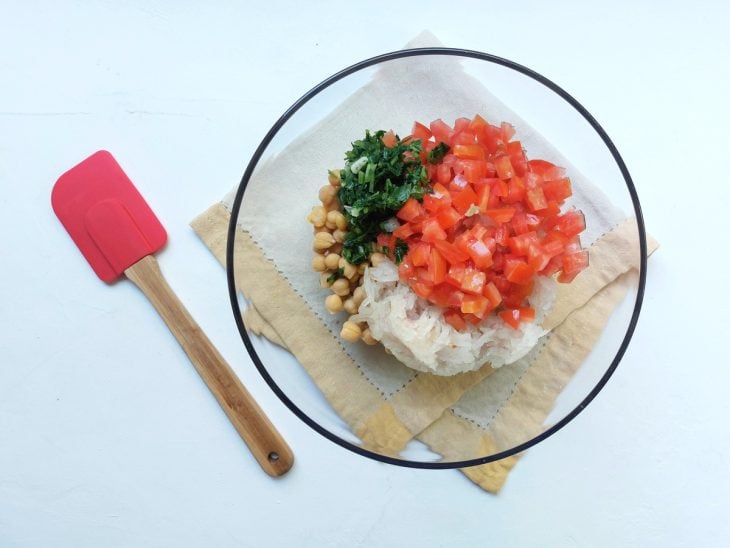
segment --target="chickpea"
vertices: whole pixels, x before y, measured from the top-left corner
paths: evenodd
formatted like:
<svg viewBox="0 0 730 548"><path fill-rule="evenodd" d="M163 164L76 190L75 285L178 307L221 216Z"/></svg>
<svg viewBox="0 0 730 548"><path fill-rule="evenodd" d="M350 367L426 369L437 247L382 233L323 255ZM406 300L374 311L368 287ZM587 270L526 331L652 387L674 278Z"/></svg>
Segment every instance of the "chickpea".
<svg viewBox="0 0 730 548"><path fill-rule="evenodd" d="M340 258L338 264L338 268L343 268L343 274L346 278L351 279L357 272L357 267L349 262L344 258Z"/></svg>
<svg viewBox="0 0 730 548"><path fill-rule="evenodd" d="M353 299L357 305L359 308L359 306L364 300L366 296L365 293L364 288L360 286L359 286L354 290L353 295Z"/></svg>
<svg viewBox="0 0 730 548"><path fill-rule="evenodd" d="M327 223L333 223L337 229L345 231L347 227L347 222L345 217L340 211L336 210L332 210L327 213Z"/></svg>
<svg viewBox="0 0 730 548"><path fill-rule="evenodd" d="M344 278L340 278L335 280L331 287L332 291L339 296L342 297L346 296L350 294L350 290L349 281Z"/></svg>
<svg viewBox="0 0 730 548"><path fill-rule="evenodd" d="M328 183L334 187L339 187L341 184L341 180L340 171L338 170L330 170L328 173Z"/></svg>
<svg viewBox="0 0 730 548"><path fill-rule="evenodd" d="M330 272L325 271L320 274L320 286L323 288L331 288L333 284L333 282L331 282L327 281L331 274Z"/></svg>
<svg viewBox="0 0 730 548"><path fill-rule="evenodd" d="M343 247L342 243L336 242L335 243L335 244L331 246L330 251L332 253L338 253L338 254L342 252Z"/></svg>
<svg viewBox="0 0 730 548"><path fill-rule="evenodd" d="M326 267L327 268L334 271L339 267L339 263L341 259L339 254L331 252L325 256L324 259Z"/></svg>
<svg viewBox="0 0 730 548"><path fill-rule="evenodd" d="M375 267L376 267L388 258L384 254L377 252L375 253L371 254L370 259L371 264Z"/></svg>
<svg viewBox="0 0 730 548"><path fill-rule="evenodd" d="M328 232L324 231L320 231L315 234L314 242L313 247L315 251L322 251L327 249L331 247L335 242L334 237Z"/></svg>
<svg viewBox="0 0 730 548"><path fill-rule="evenodd" d="M311 223L315 227L319 228L325 225L326 221L327 212L325 208L321 206L315 206L312 210L307 217L307 221Z"/></svg>
<svg viewBox="0 0 730 548"><path fill-rule="evenodd" d="M356 342L360 339L361 331L360 327L357 323L350 321L346 321L343 325L340 334L341 338L349 342Z"/></svg>
<svg viewBox="0 0 730 548"><path fill-rule="evenodd" d="M367 268L367 263L361 263L358 268L358 273L363 276Z"/></svg>
<svg viewBox="0 0 730 548"><path fill-rule="evenodd" d="M336 242L340 243L344 242L344 240L346 232L342 230L338 229L334 229L333 233L332 233L334 238Z"/></svg>
<svg viewBox="0 0 730 548"><path fill-rule="evenodd" d="M337 189L330 185L327 185L320 188L319 193L319 198L324 206L329 206L336 197Z"/></svg>
<svg viewBox="0 0 730 548"><path fill-rule="evenodd" d="M325 300L325 306L331 314L335 314L343 309L343 303L341 297L336 294L330 294Z"/></svg>
<svg viewBox="0 0 730 548"><path fill-rule="evenodd" d="M343 306L344 310L349 314L352 315L357 313L358 311L358 306L355 302L353 298L349 298L344 301Z"/></svg>
<svg viewBox="0 0 730 548"><path fill-rule="evenodd" d="M312 266L313 270L318 272L322 272L326 270L326 264L325 257L319 254L315 254L312 260Z"/></svg>
<svg viewBox="0 0 730 548"><path fill-rule="evenodd" d="M374 338L369 328L365 328L362 332L361 337L362 341L366 344L369 345L373 345L377 344L378 341Z"/></svg>

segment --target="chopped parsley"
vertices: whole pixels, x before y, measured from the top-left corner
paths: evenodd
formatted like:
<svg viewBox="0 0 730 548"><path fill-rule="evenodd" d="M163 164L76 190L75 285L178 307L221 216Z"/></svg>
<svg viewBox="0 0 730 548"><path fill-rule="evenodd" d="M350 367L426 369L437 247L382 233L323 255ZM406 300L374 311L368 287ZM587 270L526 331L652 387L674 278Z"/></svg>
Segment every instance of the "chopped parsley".
<svg viewBox="0 0 730 548"><path fill-rule="evenodd" d="M340 267L333 273L329 276L327 277L326 282L332 284L338 279L344 276L344 268Z"/></svg>
<svg viewBox="0 0 730 548"><path fill-rule="evenodd" d="M394 256L396 264L400 264L403 259L408 251L408 246L406 242L399 238L396 238L394 249Z"/></svg>
<svg viewBox="0 0 730 548"><path fill-rule="evenodd" d="M441 162L446 154L449 152L450 148L447 144L443 142L439 142L428 154L428 162L431 164L437 164Z"/></svg>
<svg viewBox="0 0 730 548"><path fill-rule="evenodd" d="M340 171L341 183L338 196L349 227L344 239L342 255L349 262L356 265L368 260L382 223L393 217L410 197L421 200L424 194L429 191L427 170L420 160L421 140L404 142L396 136L396 146L386 147L381 140L386 131L379 130L374 133L365 132L365 137L352 143L352 149L345 154L346 167Z"/></svg>

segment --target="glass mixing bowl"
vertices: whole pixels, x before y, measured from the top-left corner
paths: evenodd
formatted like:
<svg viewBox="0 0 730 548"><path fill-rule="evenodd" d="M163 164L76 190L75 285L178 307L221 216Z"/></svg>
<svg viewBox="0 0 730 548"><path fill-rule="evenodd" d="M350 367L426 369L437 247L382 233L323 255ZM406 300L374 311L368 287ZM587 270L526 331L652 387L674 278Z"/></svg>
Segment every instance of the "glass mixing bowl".
<svg viewBox="0 0 730 548"><path fill-rule="evenodd" d="M276 121L251 158L239 186L227 203L231 215L227 244L227 270L232 307L241 337L256 367L277 396L305 423L338 445L365 456L393 464L425 468L459 468L487 463L524 451L561 429L581 412L606 384L625 352L637 323L645 286L647 243L638 196L626 166L604 129L578 101L549 79L515 62L476 51L445 48L422 48L397 51L359 62L331 76L305 94ZM575 293L558 294L557 308L565 305L561 320L525 359L481 375L432 378L397 364L381 348L340 342L338 335L344 317L328 315L323 302L329 291L319 287L319 274L311 269L313 230L304 218L318 202L318 189L327 184L328 170L343 168L345 150L367 130L391 129L402 136L409 134L414 121L427 122L439 118L451 123L458 117L477 114L496 124L511 122L529 158L543 158L565 166L574 186L573 202L585 212L587 227L582 244L590 249L592 266L575 280Z"/></svg>

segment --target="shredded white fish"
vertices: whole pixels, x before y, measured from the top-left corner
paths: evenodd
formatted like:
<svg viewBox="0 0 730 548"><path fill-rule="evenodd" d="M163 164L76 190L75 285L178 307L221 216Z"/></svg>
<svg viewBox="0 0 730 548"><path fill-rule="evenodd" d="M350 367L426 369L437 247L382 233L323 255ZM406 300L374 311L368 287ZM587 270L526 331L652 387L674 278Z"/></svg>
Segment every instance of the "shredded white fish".
<svg viewBox="0 0 730 548"><path fill-rule="evenodd" d="M458 331L444 320L441 309L418 297L405 282L399 280L397 267L392 261L385 261L376 267L369 267L364 274L363 285L366 297L352 321L367 322L373 336L402 363L416 370L446 376L475 370L488 362L495 368L515 362L529 352L546 332L540 325L554 302L556 283L551 278L537 277L533 294L529 298L530 305L536 310L535 322L522 322L518 329L513 329L496 315L491 315L478 325L467 324L465 331Z"/></svg>

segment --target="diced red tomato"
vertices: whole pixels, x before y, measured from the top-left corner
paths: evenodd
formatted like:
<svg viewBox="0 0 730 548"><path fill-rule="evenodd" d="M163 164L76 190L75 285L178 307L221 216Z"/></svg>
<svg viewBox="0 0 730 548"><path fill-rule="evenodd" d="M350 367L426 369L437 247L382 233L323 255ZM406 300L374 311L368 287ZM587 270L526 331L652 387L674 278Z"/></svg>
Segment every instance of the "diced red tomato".
<svg viewBox="0 0 730 548"><path fill-rule="evenodd" d="M492 254L486 244L482 240L474 239L468 243L468 252L469 256L473 261L476 267L481 269L485 269L489 267L493 264Z"/></svg>
<svg viewBox="0 0 730 548"><path fill-rule="evenodd" d="M489 301L493 308L497 307L502 301L502 297L500 292L494 283L495 282L490 281L484 285L483 294Z"/></svg>
<svg viewBox="0 0 730 548"><path fill-rule="evenodd" d="M397 145L398 140L397 140L396 136L392 130L385 132L382 138L382 142L385 147L391 148Z"/></svg>
<svg viewBox="0 0 730 548"><path fill-rule="evenodd" d="M570 210L562 215L558 216L557 229L568 237L579 235L585 228L585 219L583 213L578 210Z"/></svg>
<svg viewBox="0 0 730 548"><path fill-rule="evenodd" d="M454 226L463 217L452 207L448 207L439 211L436 215L438 221L442 228L448 229Z"/></svg>
<svg viewBox="0 0 730 548"><path fill-rule="evenodd" d="M415 293L420 297L426 300L431 293L433 286L430 284L422 282L414 282L411 286Z"/></svg>
<svg viewBox="0 0 730 548"><path fill-rule="evenodd" d="M572 188L570 179L566 178L562 178L554 181L545 181L542 186L545 197L548 200L553 200L561 202L572 195Z"/></svg>
<svg viewBox="0 0 730 548"><path fill-rule="evenodd" d="M582 250L575 253L569 254L563 257L562 269L565 274L570 274L584 270L589 265L588 250Z"/></svg>
<svg viewBox="0 0 730 548"><path fill-rule="evenodd" d="M432 213L446 207L450 206L452 201L450 191L440 183L433 184L433 192L426 194L423 198L423 207L427 212Z"/></svg>
<svg viewBox="0 0 730 548"><path fill-rule="evenodd" d="M569 282L588 266L588 252L582 249L579 236L585 228L585 219L580 211L573 209L561 213L560 207L572 193L571 181L565 176L565 170L547 161L527 158L521 142L514 139L515 129L509 124L492 125L479 115L472 119L458 118L452 127L442 120L435 120L428 126L416 122L408 139L422 139L421 159L425 164L432 191L426 194L421 202L410 198L396 215L402 223L391 235L382 234L377 237L378 248L388 247L391 259L397 238L407 242L409 251L399 266L399 275L419 296L444 309L445 320L461 331L468 323L479 324L486 315L495 311L510 326L517 328L522 321L534 321L536 311L528 304L537 276L556 276L559 282ZM451 149L436 166L426 162L427 154L441 142L446 143ZM395 135L390 131L383 136L385 147L397 143Z"/></svg>
<svg viewBox="0 0 730 548"><path fill-rule="evenodd" d="M489 309L490 305L489 301L484 297L480 295L466 295L460 307L461 312L465 314L473 314L479 317L483 317Z"/></svg>
<svg viewBox="0 0 730 548"><path fill-rule="evenodd" d="M466 327L466 322L462 316L459 312L449 310L443 313L444 320L457 330L462 332Z"/></svg>
<svg viewBox="0 0 730 548"><path fill-rule="evenodd" d="M471 205L477 203L477 196L471 186L468 186L452 196L452 205L461 215L465 214Z"/></svg>
<svg viewBox="0 0 730 548"><path fill-rule="evenodd" d="M393 235L395 238L399 238L405 240L417 232L417 226L411 223L404 223L394 230Z"/></svg>
<svg viewBox="0 0 730 548"><path fill-rule="evenodd" d="M436 142L443 142L448 144L451 140L453 133L453 129L440 119L432 121L430 125L430 129L434 138Z"/></svg>
<svg viewBox="0 0 730 548"><path fill-rule="evenodd" d="M544 209L547 207L547 202L546 197L541 187L537 187L526 191L526 202L528 206L531 211L536 211Z"/></svg>
<svg viewBox="0 0 730 548"><path fill-rule="evenodd" d="M451 180L452 176L451 167L443 163L437 165L436 178L438 182L444 184L448 184Z"/></svg>
<svg viewBox="0 0 730 548"><path fill-rule="evenodd" d="M542 175L550 169L556 166L552 163L544 160L538 159L533 159L528 161L528 165L531 171L538 174L538 175Z"/></svg>
<svg viewBox="0 0 730 548"><path fill-rule="evenodd" d="M453 154L458 158L474 160L485 160L486 154L484 148L478 145L466 144L456 144L453 148Z"/></svg>
<svg viewBox="0 0 730 548"><path fill-rule="evenodd" d="M423 141L427 141L431 138L432 134L429 128L419 122L415 122L412 129L411 134L414 139L420 139Z"/></svg>
<svg viewBox="0 0 730 548"><path fill-rule="evenodd" d="M449 270L448 270L446 282L457 288L460 288L464 278L466 270L464 263L450 265Z"/></svg>
<svg viewBox="0 0 730 548"><path fill-rule="evenodd" d="M431 256L431 246L428 244L419 242L409 246L409 250L408 254L413 265L416 266L424 266L428 264Z"/></svg>
<svg viewBox="0 0 730 548"><path fill-rule="evenodd" d="M500 224L509 222L514 217L516 210L513 208L500 208L498 209L492 209L485 211L486 215L490 217L495 223Z"/></svg>
<svg viewBox="0 0 730 548"><path fill-rule="evenodd" d="M429 218L422 223L422 241L432 243L446 238L446 233L437 220L433 218Z"/></svg>
<svg viewBox="0 0 730 548"><path fill-rule="evenodd" d="M406 221L410 221L420 216L424 215L424 210L420 203L414 198L409 198L401 208L396 215L396 217L402 220Z"/></svg>
<svg viewBox="0 0 730 548"><path fill-rule="evenodd" d="M440 284L446 281L448 269L448 263L439 252L437 249L433 248L430 251L430 256L428 262L428 271L431 276L433 284Z"/></svg>
<svg viewBox="0 0 730 548"><path fill-rule="evenodd" d="M525 262L518 260L511 260L506 260L504 270L506 279L510 282L522 285L530 282L534 274L534 270Z"/></svg>
<svg viewBox="0 0 730 548"><path fill-rule="evenodd" d="M514 329L518 329L520 322L520 313L518 309L506 309L498 313L499 317L507 324Z"/></svg>
<svg viewBox="0 0 730 548"><path fill-rule="evenodd" d="M494 162L498 177L501 179L508 179L514 176L514 170L509 156L505 155L500 157L496 158Z"/></svg>
<svg viewBox="0 0 730 548"><path fill-rule="evenodd" d="M445 240L438 240L433 243L434 247L448 263L452 265L463 264L469 257L468 253L463 252L454 244Z"/></svg>

